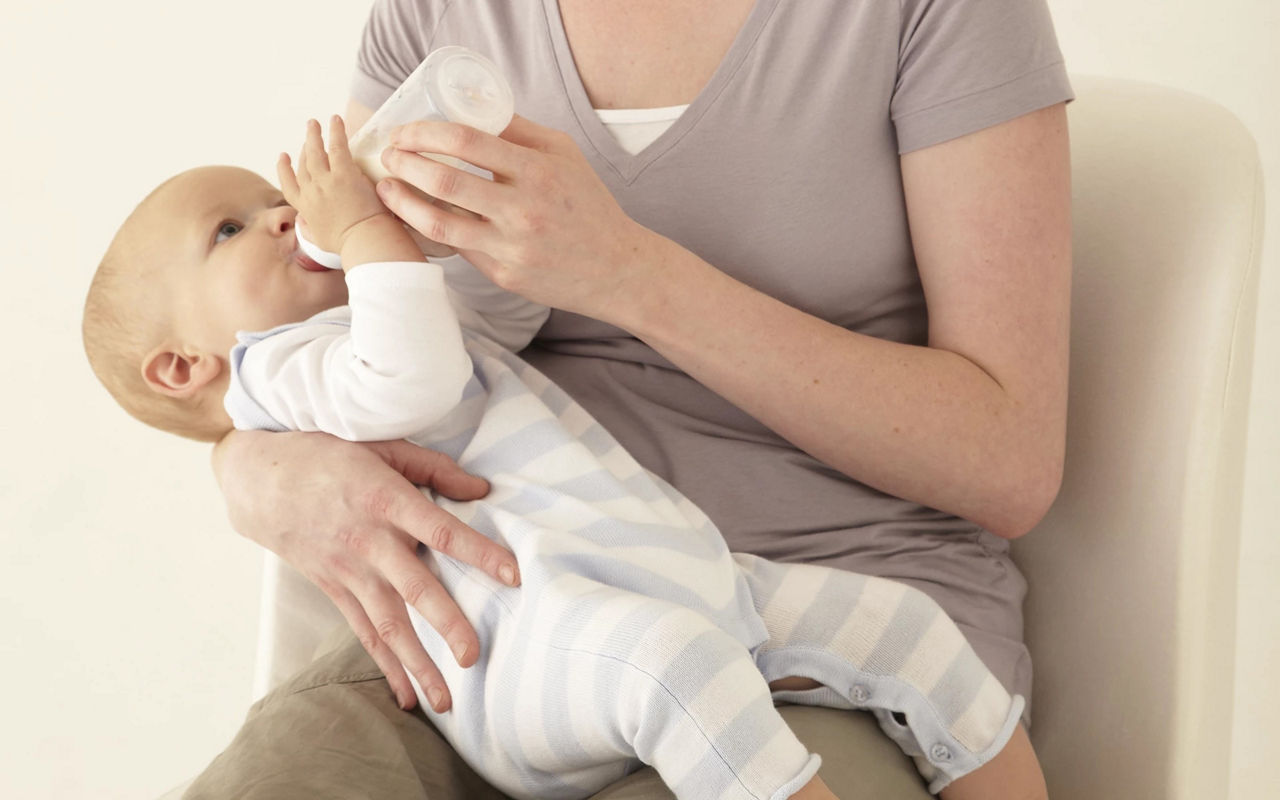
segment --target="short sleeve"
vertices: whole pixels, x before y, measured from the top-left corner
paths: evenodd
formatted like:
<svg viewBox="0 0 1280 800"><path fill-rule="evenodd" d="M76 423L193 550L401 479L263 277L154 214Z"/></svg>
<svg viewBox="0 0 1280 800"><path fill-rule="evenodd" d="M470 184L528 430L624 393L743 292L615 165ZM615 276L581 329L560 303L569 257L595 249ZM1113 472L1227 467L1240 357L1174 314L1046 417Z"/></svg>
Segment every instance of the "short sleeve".
<svg viewBox="0 0 1280 800"><path fill-rule="evenodd" d="M1046 0L902 0L898 73L890 110L897 132L899 153L906 153L980 130L1050 105L1074 99Z"/></svg>
<svg viewBox="0 0 1280 800"><path fill-rule="evenodd" d="M377 109L409 75L427 55L441 11L448 2L416 0L376 0L373 4L362 35L357 55L356 68L350 87L350 97L371 109Z"/></svg>

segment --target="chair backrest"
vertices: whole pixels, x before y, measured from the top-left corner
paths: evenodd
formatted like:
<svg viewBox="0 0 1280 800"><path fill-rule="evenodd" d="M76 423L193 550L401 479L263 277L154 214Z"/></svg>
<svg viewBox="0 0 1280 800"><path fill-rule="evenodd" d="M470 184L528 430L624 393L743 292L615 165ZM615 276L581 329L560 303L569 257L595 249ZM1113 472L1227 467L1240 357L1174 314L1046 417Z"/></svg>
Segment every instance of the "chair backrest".
<svg viewBox="0 0 1280 800"><path fill-rule="evenodd" d="M1256 144L1242 124L1224 108L1196 96L1150 84L1076 76L1077 101L1069 106L1073 167L1074 260L1073 323L1066 470L1061 494L1042 525L1014 545L1014 556L1028 576L1027 635L1035 666L1033 737L1055 800L1201 800L1226 796L1232 723L1236 582L1242 482L1263 208L1261 169Z"/></svg>

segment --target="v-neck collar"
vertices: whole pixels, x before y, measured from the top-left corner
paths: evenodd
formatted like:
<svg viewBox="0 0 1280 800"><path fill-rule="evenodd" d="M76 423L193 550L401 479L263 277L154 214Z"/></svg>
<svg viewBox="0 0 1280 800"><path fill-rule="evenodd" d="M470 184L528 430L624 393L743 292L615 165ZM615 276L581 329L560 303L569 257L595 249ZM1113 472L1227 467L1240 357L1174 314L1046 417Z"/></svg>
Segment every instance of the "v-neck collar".
<svg viewBox="0 0 1280 800"><path fill-rule="evenodd" d="M543 0L547 28L567 99L575 117L588 143L625 183L631 183L651 164L676 145L709 109L727 86L753 47L779 0L756 0L750 13L710 79L681 115L666 131L644 149L633 155L624 150L596 114L574 62L557 0Z"/></svg>

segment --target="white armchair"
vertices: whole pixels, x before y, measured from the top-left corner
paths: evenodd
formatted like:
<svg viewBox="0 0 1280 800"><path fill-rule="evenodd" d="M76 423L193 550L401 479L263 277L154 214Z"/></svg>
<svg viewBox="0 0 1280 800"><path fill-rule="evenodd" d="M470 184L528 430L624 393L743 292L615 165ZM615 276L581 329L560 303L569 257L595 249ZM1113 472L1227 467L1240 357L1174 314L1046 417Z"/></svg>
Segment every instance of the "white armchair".
<svg viewBox="0 0 1280 800"><path fill-rule="evenodd" d="M1015 556L1030 578L1027 637L1035 660L1034 736L1055 800L1193 800L1225 796L1232 712L1236 567L1242 470L1261 232L1262 187L1257 149L1246 129L1226 110L1202 98L1156 86L1112 79L1076 77L1077 101L1069 107L1073 157L1075 272L1069 429L1065 484L1045 523L1015 545ZM267 557L255 691L260 695L307 662L321 637L342 619L318 590L272 556Z"/></svg>
<svg viewBox="0 0 1280 800"><path fill-rule="evenodd" d="M1237 569L1242 481L1262 229L1263 191L1258 148L1245 127L1225 109L1199 97L1161 87L1112 79L1074 78L1078 100L1069 107L1073 163L1074 279L1066 474L1061 494L1044 523L1014 546L1014 556L1028 576L1027 635L1035 666L1033 737L1055 800L1202 800L1227 797L1232 718Z"/></svg>

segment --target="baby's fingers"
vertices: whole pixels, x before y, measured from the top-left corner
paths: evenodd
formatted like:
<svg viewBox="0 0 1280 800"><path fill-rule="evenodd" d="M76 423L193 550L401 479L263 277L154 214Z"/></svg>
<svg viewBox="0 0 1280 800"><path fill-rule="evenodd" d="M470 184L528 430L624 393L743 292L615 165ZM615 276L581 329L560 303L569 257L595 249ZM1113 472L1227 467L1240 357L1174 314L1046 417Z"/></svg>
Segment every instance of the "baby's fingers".
<svg viewBox="0 0 1280 800"><path fill-rule="evenodd" d="M300 191L298 183L290 162L290 156L286 153L281 153L277 163L277 176L281 190L289 204L296 208L298 204L296 201Z"/></svg>
<svg viewBox="0 0 1280 800"><path fill-rule="evenodd" d="M341 162L350 161L351 158L344 124L340 116L335 114L331 117L329 137L329 154Z"/></svg>
<svg viewBox="0 0 1280 800"><path fill-rule="evenodd" d="M303 147L302 156L305 160L306 168L312 172L323 172L329 170L329 162L326 154L319 124L316 120L312 119L307 121L306 132L306 140Z"/></svg>

